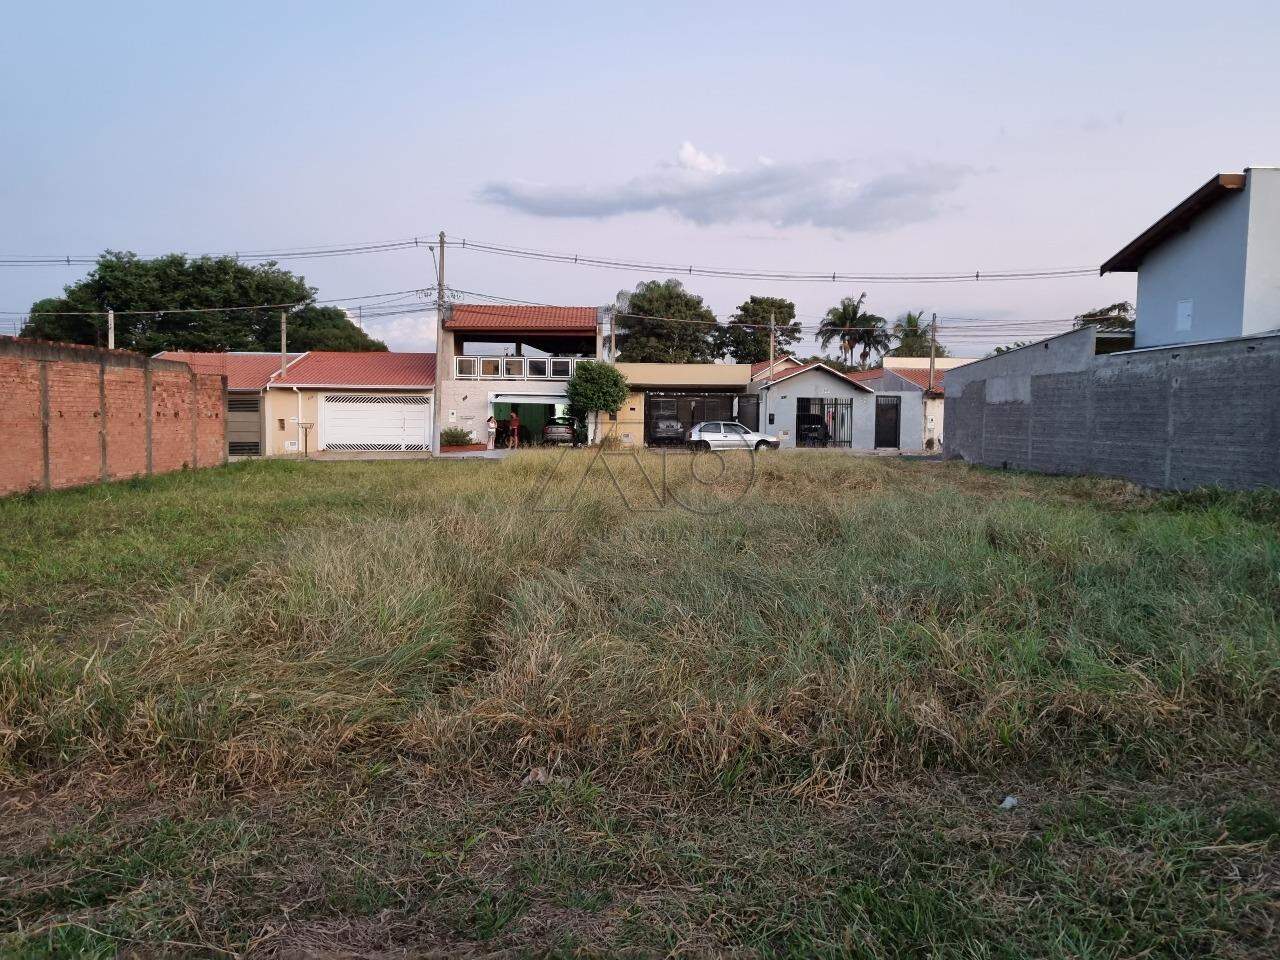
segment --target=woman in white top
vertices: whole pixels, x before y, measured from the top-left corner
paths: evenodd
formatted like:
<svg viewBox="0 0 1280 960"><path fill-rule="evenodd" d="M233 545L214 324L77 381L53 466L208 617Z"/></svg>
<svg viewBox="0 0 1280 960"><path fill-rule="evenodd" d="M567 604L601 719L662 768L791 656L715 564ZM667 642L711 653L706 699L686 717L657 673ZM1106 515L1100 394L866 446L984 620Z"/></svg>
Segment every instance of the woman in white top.
<svg viewBox="0 0 1280 960"><path fill-rule="evenodd" d="M487 448L492 451L495 447L495 439L497 427L497 423L495 417L491 415L486 421L487 433Z"/></svg>

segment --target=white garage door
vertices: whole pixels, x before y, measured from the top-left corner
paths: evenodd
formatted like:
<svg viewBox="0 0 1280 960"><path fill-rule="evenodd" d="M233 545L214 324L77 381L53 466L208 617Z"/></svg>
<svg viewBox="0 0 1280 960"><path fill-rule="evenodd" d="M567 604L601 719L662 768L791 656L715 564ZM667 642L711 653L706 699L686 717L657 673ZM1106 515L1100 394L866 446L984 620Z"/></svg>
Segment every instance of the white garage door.
<svg viewBox="0 0 1280 960"><path fill-rule="evenodd" d="M338 395L325 395L322 413L324 447L331 450L426 450L429 444L431 416L431 398L426 396L382 395Z"/></svg>

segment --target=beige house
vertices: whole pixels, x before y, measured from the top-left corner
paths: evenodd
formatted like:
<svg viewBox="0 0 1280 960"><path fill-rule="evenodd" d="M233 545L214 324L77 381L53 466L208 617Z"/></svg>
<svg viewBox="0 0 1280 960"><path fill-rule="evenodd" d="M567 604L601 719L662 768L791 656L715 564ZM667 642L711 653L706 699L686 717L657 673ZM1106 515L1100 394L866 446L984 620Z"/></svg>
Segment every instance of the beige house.
<svg viewBox="0 0 1280 960"><path fill-rule="evenodd" d="M315 351L288 355L282 371L280 353L197 353L169 351L158 356L183 360L197 370L223 373L228 379L227 419L228 451L231 456L303 454L322 450L369 451L422 451L430 448L434 419L435 353L416 353Z"/></svg>
<svg viewBox="0 0 1280 960"><path fill-rule="evenodd" d="M617 416L601 424L602 432L615 434L624 446L641 446L655 442L654 422L658 417L678 420L685 431L695 423L708 420L737 420L752 429L758 429L758 399L747 392L751 374L751 365L704 363L637 363L619 362L614 364L632 389Z"/></svg>

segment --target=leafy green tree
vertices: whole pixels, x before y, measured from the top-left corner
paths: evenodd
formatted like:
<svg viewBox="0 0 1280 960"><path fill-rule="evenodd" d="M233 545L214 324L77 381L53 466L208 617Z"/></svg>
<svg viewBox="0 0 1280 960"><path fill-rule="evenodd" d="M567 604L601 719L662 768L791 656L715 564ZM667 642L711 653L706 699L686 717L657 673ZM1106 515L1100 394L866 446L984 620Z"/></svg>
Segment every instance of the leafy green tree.
<svg viewBox="0 0 1280 960"><path fill-rule="evenodd" d="M1133 303L1126 301L1122 301L1108 306L1085 312L1075 317L1073 326L1078 329L1088 325L1097 325L1101 330L1112 331L1134 331L1134 312Z"/></svg>
<svg viewBox="0 0 1280 960"><path fill-rule="evenodd" d="M702 298L686 291L679 280L643 281L632 292L620 292L617 299L615 319L618 327L619 360L629 362L659 362L688 363L711 362L719 356L717 321L711 310L704 305Z"/></svg>
<svg viewBox="0 0 1280 960"><path fill-rule="evenodd" d="M838 305L829 310L819 327L818 338L824 349L834 340L839 344L842 359L851 362L855 351L860 352L860 367L866 369L871 352L883 353L893 344L884 318L864 310L866 295L864 291L858 298L849 297L843 298Z"/></svg>
<svg viewBox="0 0 1280 960"><path fill-rule="evenodd" d="M386 344L370 337L352 322L345 311L331 306L303 306L289 315L288 322L287 344L291 350L304 351L313 350L346 351L387 351ZM278 329L275 335L278 347Z"/></svg>
<svg viewBox="0 0 1280 960"><path fill-rule="evenodd" d="M616 414L629 395L628 384L619 370L611 364L592 361L580 361L574 365L574 370L566 386L566 390L570 415L581 424L589 417L596 421L600 412Z"/></svg>
<svg viewBox="0 0 1280 960"><path fill-rule="evenodd" d="M923 311L911 311L900 316L890 329L890 336L896 341L896 345L886 354L894 357L929 357L931 350L931 331L929 323L925 321ZM935 356L944 357L948 356L945 347L937 343Z"/></svg>
<svg viewBox="0 0 1280 960"><path fill-rule="evenodd" d="M801 326L795 318L795 304L783 298L752 296L740 305L728 324L717 328L717 341L720 355L730 357L737 363L756 363L767 361L770 355L769 328L771 316L774 324L775 357L802 338Z"/></svg>
<svg viewBox="0 0 1280 960"><path fill-rule="evenodd" d="M115 309L116 346L148 354L167 349L210 351L279 349L279 310L286 309L296 321L290 321L289 346L301 349L385 350L385 345L366 336L339 311L314 306L315 290L301 278L271 262L248 266L231 257L188 258L180 253L144 261L133 253L106 251L85 278L64 288L64 296L35 302L22 336L87 344L105 344L106 310ZM263 310L224 309L247 305L272 305Z"/></svg>

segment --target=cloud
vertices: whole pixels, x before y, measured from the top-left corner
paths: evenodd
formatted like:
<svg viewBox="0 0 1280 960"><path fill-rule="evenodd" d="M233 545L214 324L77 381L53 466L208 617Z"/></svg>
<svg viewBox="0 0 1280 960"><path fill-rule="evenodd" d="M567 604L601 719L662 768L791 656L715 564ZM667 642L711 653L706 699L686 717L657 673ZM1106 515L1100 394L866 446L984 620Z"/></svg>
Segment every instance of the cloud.
<svg viewBox="0 0 1280 960"><path fill-rule="evenodd" d="M433 308L419 315L407 315L388 317L369 318L364 321L364 329L370 336L383 341L393 350L430 352L435 349L436 316Z"/></svg>
<svg viewBox="0 0 1280 960"><path fill-rule="evenodd" d="M823 161L789 164L762 157L751 167L736 170L722 156L707 154L686 141L679 149L675 162L660 165L656 171L607 187L560 187L517 181L488 183L479 190L478 199L538 217L599 219L635 213L665 211L702 226L746 221L765 222L779 227L812 226L854 232L873 232L933 219L945 210L946 200L972 172L968 167L935 163L915 164L893 172L866 176L850 161Z"/></svg>

